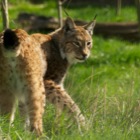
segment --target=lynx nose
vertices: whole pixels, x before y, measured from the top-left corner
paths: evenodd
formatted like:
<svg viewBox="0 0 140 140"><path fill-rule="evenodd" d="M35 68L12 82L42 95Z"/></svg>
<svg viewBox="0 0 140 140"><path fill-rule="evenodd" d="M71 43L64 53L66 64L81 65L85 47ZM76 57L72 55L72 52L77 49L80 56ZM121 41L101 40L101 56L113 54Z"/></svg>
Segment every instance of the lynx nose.
<svg viewBox="0 0 140 140"><path fill-rule="evenodd" d="M85 53L82 54L84 60L87 59L88 55Z"/></svg>

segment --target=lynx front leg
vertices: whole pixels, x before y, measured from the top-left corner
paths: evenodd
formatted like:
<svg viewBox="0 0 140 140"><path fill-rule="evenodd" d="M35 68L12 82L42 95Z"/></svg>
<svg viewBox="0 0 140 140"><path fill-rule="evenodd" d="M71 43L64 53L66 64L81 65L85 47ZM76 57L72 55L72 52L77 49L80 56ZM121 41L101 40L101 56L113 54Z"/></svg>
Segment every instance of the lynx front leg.
<svg viewBox="0 0 140 140"><path fill-rule="evenodd" d="M76 104L72 99L62 87L56 84L52 81L51 80L47 80L45 81L46 95L46 99L50 101L53 105L54 104L57 109L57 114L58 112L57 116L58 118L61 114L62 110L67 110L69 115L74 116L74 119L77 121L79 129L82 127L85 127L85 119L83 115L82 115L80 110L78 106Z"/></svg>
<svg viewBox="0 0 140 140"><path fill-rule="evenodd" d="M8 91L6 90L2 90L4 91L0 90L0 115L5 115L9 114L10 116L10 127L12 123L13 123L15 114L16 106L15 107L16 102L16 98L15 97L8 89Z"/></svg>
<svg viewBox="0 0 140 140"><path fill-rule="evenodd" d="M10 127L11 127L13 123L15 118L16 106L17 104L15 99L15 102L13 104L12 111L10 117Z"/></svg>

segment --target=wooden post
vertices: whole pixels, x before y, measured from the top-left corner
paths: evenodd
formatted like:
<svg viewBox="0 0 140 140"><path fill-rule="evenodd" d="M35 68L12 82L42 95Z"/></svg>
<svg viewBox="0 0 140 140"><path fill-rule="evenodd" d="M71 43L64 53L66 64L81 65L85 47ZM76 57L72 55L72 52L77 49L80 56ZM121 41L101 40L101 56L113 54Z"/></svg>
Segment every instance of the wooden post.
<svg viewBox="0 0 140 140"><path fill-rule="evenodd" d="M2 13L3 25L3 29L5 29L9 28L9 21L8 8L8 1L6 0L1 0L1 9Z"/></svg>
<svg viewBox="0 0 140 140"><path fill-rule="evenodd" d="M62 10L62 5L68 0L57 0L57 4L58 12L59 26L60 27L64 26L63 25L63 21Z"/></svg>
<svg viewBox="0 0 140 140"><path fill-rule="evenodd" d="M62 6L63 2L61 0L57 0L57 4L58 12L59 26L60 27L64 26L63 25L62 11Z"/></svg>
<svg viewBox="0 0 140 140"><path fill-rule="evenodd" d="M119 15L120 15L121 11L121 5L122 1L121 0L117 0L117 1L116 14Z"/></svg>
<svg viewBox="0 0 140 140"><path fill-rule="evenodd" d="M137 9L137 15L139 26L139 31L140 29L140 0L135 0Z"/></svg>

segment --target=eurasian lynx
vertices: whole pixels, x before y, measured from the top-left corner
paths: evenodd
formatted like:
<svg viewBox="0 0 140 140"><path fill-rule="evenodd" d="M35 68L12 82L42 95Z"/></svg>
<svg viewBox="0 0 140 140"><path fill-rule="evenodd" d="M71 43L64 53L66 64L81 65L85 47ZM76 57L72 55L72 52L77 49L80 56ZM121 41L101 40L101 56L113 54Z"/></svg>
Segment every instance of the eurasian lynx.
<svg viewBox="0 0 140 140"><path fill-rule="evenodd" d="M46 55L47 69L46 73L44 77L44 81L46 92L46 99L50 101L51 103L55 105L56 109L57 117L59 117L64 109L67 110L68 114L69 114L74 117L74 118L77 122L79 127L85 125L85 119L81 112L79 108L69 95L65 90L63 86L63 82L67 71L70 66L74 63L78 62L82 62L86 60L89 56L92 45L92 39L93 29L95 25L95 21L93 21L88 24L84 26L76 26L72 19L71 18L67 18L64 25L62 29L59 29L52 33L46 36L47 35L37 34L33 34L32 37L41 44L42 50L43 50L45 55ZM46 38L48 38L48 41L46 41Z"/></svg>
<svg viewBox="0 0 140 140"><path fill-rule="evenodd" d="M6 31L1 34L0 47L0 114L12 113L11 114L11 122L13 121L14 117L15 108L16 100L25 105L26 109L27 110L23 110L26 112L25 116L27 117L28 115L30 122L30 129L36 131L37 135L40 135L42 132L42 116L44 111L45 101L45 91L43 77L46 71L46 62L45 62L43 54L39 44L35 41L35 39L30 36L24 31L19 29L15 30L11 30L7 29Z"/></svg>
<svg viewBox="0 0 140 140"><path fill-rule="evenodd" d="M0 92L0 110L7 112L12 112L12 107L16 96L19 100L19 108L21 112L28 112L26 116L28 119L28 113L30 119L31 127L36 130L39 135L42 131L42 118L44 102L44 88L45 86L46 99L56 106L57 112L57 116L59 117L64 109L65 109L74 117L77 122L79 127L85 125L85 119L81 112L79 108L65 90L63 86L63 82L68 69L73 63L78 62L82 62L88 58L90 54L90 50L92 46L92 37L93 29L95 25L95 21L93 21L88 24L84 26L76 26L71 18L67 18L63 27L47 35L41 34L36 34L28 35L25 31L21 30L9 30L5 31L2 37L0 52L0 61L1 59L0 68L0 77L1 75L0 84L1 87ZM42 79L44 78L44 84ZM11 118L13 119L13 114Z"/></svg>

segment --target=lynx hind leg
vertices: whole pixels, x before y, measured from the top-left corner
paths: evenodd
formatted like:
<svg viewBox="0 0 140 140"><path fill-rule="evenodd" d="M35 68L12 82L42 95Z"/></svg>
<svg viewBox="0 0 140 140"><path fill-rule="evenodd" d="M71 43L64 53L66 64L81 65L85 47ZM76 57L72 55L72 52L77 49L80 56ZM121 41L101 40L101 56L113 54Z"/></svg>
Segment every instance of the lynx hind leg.
<svg viewBox="0 0 140 140"><path fill-rule="evenodd" d="M25 130L28 130L30 125L29 116L28 112L27 103L18 102L20 103L18 105L19 113L23 121Z"/></svg>
<svg viewBox="0 0 140 140"><path fill-rule="evenodd" d="M81 113L80 109L79 108L76 104L64 89L60 86L56 84L52 81L51 80L47 80L45 81L46 95L46 99L50 102L55 105L56 109L56 114L57 112L56 116L59 117L64 109L65 110L66 110L70 116L74 117L74 120L77 122L79 130L82 128L80 127L85 127L85 118Z"/></svg>
<svg viewBox="0 0 140 140"><path fill-rule="evenodd" d="M8 92L5 91L1 92L0 90L0 113L1 115L5 115L6 114L7 115L8 114L12 115L10 116L10 122L12 118L13 120L14 118L13 117L15 116L11 114L15 114L12 112L14 112L15 98L15 97L10 91Z"/></svg>

